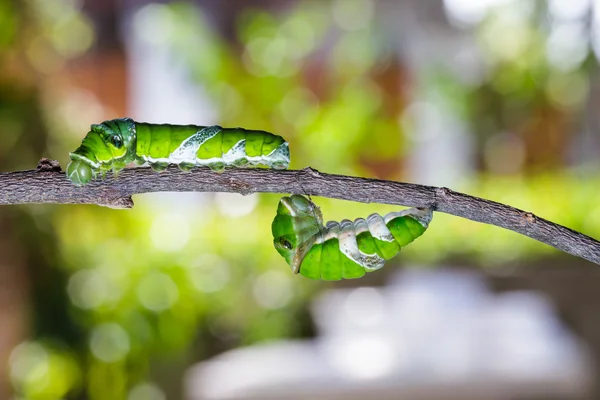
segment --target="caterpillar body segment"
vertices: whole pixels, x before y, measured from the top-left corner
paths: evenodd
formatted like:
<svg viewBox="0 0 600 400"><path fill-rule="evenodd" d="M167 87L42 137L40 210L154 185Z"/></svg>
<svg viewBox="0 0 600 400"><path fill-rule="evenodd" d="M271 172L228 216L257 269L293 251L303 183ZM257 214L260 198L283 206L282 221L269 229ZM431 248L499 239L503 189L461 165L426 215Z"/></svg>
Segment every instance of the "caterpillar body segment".
<svg viewBox="0 0 600 400"><path fill-rule="evenodd" d="M383 267L386 261L397 255L402 248L423 234L427 228L432 218L432 210L413 208L380 216L372 213L367 219L359 218L353 221L343 219L340 223L331 221L324 225L320 209L304 196L293 195L281 199L278 206L277 214L272 224L272 230L275 248L285 259L293 271L311 279L336 280L358 278Z"/></svg>
<svg viewBox="0 0 600 400"><path fill-rule="evenodd" d="M121 118L93 125L79 147L70 154L71 162L67 169L67 176L76 185L85 185L99 174L104 174L108 171L118 172L130 163L149 164L155 171L161 171L173 164L185 171L197 166L207 166L216 171L220 171L229 166L241 167L262 165L276 169L285 169L289 167L290 157L288 143L280 136L263 131L213 126L154 124L136 122L129 118Z"/></svg>

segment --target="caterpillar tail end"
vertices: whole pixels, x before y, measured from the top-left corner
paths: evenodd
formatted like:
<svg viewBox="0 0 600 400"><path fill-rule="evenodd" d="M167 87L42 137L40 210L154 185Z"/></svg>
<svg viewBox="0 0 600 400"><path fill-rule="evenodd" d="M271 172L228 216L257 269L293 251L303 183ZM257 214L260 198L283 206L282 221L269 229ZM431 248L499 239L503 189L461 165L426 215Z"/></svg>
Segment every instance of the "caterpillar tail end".
<svg viewBox="0 0 600 400"><path fill-rule="evenodd" d="M288 169L290 164L290 159L289 142L283 142L280 146L275 149L271 154L269 154L270 161L267 165L271 168L278 170Z"/></svg>
<svg viewBox="0 0 600 400"><path fill-rule="evenodd" d="M423 225L426 229L427 228L431 221L433 216L433 210L429 208L414 208L410 209L410 215Z"/></svg>

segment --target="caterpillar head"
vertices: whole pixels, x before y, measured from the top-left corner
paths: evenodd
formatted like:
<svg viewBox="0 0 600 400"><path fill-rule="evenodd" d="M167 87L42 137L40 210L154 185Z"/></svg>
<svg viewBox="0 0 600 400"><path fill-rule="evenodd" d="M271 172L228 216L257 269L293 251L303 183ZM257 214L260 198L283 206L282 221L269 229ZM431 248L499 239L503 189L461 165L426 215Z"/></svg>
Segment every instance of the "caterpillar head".
<svg viewBox="0 0 600 400"><path fill-rule="evenodd" d="M298 273L302 262L305 256L312 246L323 226L322 214L318 206L317 206L305 197L300 195L293 195L289 197L283 197L279 202L276 216L272 224L272 232L274 239L274 245L279 254L283 256L292 269L293 273Z"/></svg>
<svg viewBox="0 0 600 400"><path fill-rule="evenodd" d="M90 130L82 142L80 147L70 154L71 162L67 168L67 177L76 185L80 186L89 183L99 172L103 173L111 169L116 172L122 169L129 163L134 161L135 155L136 137L135 124L130 118L123 118L92 125Z"/></svg>

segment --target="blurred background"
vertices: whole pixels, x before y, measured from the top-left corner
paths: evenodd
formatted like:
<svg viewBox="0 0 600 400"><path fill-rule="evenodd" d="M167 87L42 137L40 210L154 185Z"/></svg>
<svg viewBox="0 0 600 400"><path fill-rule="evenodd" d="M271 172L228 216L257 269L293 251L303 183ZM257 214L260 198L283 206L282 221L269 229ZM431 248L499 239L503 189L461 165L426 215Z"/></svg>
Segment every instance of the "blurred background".
<svg viewBox="0 0 600 400"><path fill-rule="evenodd" d="M270 228L279 195L166 193L137 196L134 210L118 211L95 206L35 205L2 207L0 220L0 399L335 399L340 398L499 399L600 399L600 268L515 233L438 213L426 234L383 269L358 280L324 283L294 276L272 246ZM290 141L293 168L312 167L321 171L444 186L521 208L600 239L599 177L600 133L600 3L589 0L199 0L184 2L154 2L139 0L0 0L0 171L34 169L41 156L59 160L63 167L92 124L126 115L140 121L247 127L275 132ZM392 211L391 207L314 198L330 221Z"/></svg>

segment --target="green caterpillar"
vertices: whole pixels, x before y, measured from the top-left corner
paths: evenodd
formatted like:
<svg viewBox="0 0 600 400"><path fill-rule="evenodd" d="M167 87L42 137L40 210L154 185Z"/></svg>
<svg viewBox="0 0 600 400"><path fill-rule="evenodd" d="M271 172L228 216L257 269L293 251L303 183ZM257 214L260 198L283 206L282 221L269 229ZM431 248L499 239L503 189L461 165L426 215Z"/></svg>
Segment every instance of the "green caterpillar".
<svg viewBox="0 0 600 400"><path fill-rule="evenodd" d="M136 122L129 118L120 118L93 125L79 148L70 154L71 162L67 168L67 176L74 185L81 186L87 184L100 173L103 177L110 170L116 173L132 162L139 164L148 164L157 172L164 170L171 164L177 165L180 169L187 171L196 166L207 166L219 172L229 165L237 167L263 165L276 169L285 169L289 167L290 157L288 144L282 137L264 131L250 130L239 128L223 128L219 126L208 126L153 124Z"/></svg>
<svg viewBox="0 0 600 400"><path fill-rule="evenodd" d="M432 219L432 210L413 208L388 214L383 217L378 214L371 214L367 219L359 218L354 221L343 220L339 223L331 221L324 226L321 211L313 202L300 194L280 199L276 216L272 224L272 231L275 249L283 256L294 272L312 279L335 280L357 278L364 276L366 272L374 271L383 267L385 261L397 255L402 248L423 234Z"/></svg>

